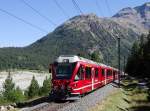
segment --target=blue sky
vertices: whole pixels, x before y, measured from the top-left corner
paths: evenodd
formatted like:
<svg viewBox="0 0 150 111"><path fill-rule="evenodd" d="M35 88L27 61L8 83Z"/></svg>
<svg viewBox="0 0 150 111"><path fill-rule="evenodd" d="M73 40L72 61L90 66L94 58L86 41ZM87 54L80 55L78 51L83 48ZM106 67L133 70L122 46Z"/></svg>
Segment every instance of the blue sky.
<svg viewBox="0 0 150 111"><path fill-rule="evenodd" d="M4 47L13 46L17 47L20 46L22 47L30 44L41 38L47 34L47 33L48 32L52 32L56 27L60 25L68 19L68 16L71 17L81 14L74 8L72 1L73 0L57 0L57 1L68 15L69 16L64 15L62 12L57 6L54 1L55 0L24 0L30 5L37 10L56 24L57 25L54 25L47 21L32 10L21 1L23 0L0 0L0 9L6 10L7 11L17 16L18 17L22 18L27 21L47 31L47 32L44 32L30 26L0 11L0 47ZM146 2L150 2L150 0L76 0L76 1L79 5L81 9L84 14L93 13L97 14L100 17L109 17L113 15L121 9L127 7L133 7L141 5L145 3ZM102 10L98 10L96 4L98 2L101 9ZM109 11L107 3L108 3L111 11Z"/></svg>

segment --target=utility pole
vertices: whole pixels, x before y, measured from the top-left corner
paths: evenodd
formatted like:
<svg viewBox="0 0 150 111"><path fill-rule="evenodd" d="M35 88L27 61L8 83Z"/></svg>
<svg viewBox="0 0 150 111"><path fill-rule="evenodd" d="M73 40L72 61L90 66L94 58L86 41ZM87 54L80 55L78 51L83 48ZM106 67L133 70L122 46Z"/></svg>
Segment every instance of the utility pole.
<svg viewBox="0 0 150 111"><path fill-rule="evenodd" d="M120 88L120 37L118 36L117 40L118 38L118 84Z"/></svg>
<svg viewBox="0 0 150 111"><path fill-rule="evenodd" d="M106 59L107 57L106 63L107 61L107 65L109 65L109 58L107 53Z"/></svg>
<svg viewBox="0 0 150 111"><path fill-rule="evenodd" d="M125 59L126 59L124 55L124 80L125 78L125 65L126 67Z"/></svg>

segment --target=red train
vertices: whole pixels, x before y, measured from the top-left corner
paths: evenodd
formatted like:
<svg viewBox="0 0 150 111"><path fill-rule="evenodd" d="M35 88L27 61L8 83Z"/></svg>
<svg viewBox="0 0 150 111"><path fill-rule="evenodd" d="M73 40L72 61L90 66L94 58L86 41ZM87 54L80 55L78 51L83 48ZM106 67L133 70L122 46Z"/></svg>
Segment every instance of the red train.
<svg viewBox="0 0 150 111"><path fill-rule="evenodd" d="M86 59L75 55L61 55L63 56L59 56L50 66L50 69L52 73L52 89L51 93L56 97L64 99L75 96L80 96L87 93L92 91L105 85L117 79L118 77L118 70L112 67L104 65L105 64L98 63L91 60Z"/></svg>

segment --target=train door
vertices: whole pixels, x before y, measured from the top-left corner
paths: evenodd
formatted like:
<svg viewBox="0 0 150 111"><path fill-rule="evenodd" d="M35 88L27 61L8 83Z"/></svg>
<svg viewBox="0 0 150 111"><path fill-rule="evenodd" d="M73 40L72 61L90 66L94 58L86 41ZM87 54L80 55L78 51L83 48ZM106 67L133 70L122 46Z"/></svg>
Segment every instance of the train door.
<svg viewBox="0 0 150 111"><path fill-rule="evenodd" d="M92 90L94 90L94 86L95 76L94 78L95 74L95 71L93 67L92 70L91 74L92 72L91 77L92 82L91 80L92 86Z"/></svg>
<svg viewBox="0 0 150 111"><path fill-rule="evenodd" d="M112 77L112 69L108 68L110 69L107 69L107 83L111 82L113 78Z"/></svg>
<svg viewBox="0 0 150 111"><path fill-rule="evenodd" d="M105 84L106 86L107 83L107 71L109 70L105 69L104 70L104 74L105 78L104 76Z"/></svg>
<svg viewBox="0 0 150 111"><path fill-rule="evenodd" d="M116 73L113 69L113 80L114 82L115 78Z"/></svg>
<svg viewBox="0 0 150 111"><path fill-rule="evenodd" d="M80 90L80 94L84 93L84 88L83 90L84 82L84 76L85 70L83 65L80 65L74 79L74 84L76 84L74 87L74 89L79 89Z"/></svg>
<svg viewBox="0 0 150 111"><path fill-rule="evenodd" d="M105 69L103 68L101 68L101 81L104 86L105 83Z"/></svg>
<svg viewBox="0 0 150 111"><path fill-rule="evenodd" d="M100 86L100 82L99 82L101 78L100 79L99 72L98 68L95 68L94 71L95 71L94 74L95 72L94 77L94 88L98 88Z"/></svg>
<svg viewBox="0 0 150 111"><path fill-rule="evenodd" d="M85 83L85 88L86 92L90 92L92 88L91 83L92 85L92 68L88 66L86 66L85 69L85 81L84 85Z"/></svg>

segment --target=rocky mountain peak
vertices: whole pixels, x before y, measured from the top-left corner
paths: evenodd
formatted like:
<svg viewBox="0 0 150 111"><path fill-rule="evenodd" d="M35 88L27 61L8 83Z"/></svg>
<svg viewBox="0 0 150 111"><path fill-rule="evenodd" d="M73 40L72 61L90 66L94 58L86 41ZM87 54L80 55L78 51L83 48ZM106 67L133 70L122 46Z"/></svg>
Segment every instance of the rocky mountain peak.
<svg viewBox="0 0 150 111"><path fill-rule="evenodd" d="M146 2L148 3L145 3L145 6L150 7L150 2Z"/></svg>
<svg viewBox="0 0 150 111"><path fill-rule="evenodd" d="M66 22L64 23L68 24L66 23L77 22L83 22L83 19L85 21L86 20L90 21L95 20L99 20L100 19L96 14L92 13L91 14L87 14L81 15L76 16L70 19Z"/></svg>
<svg viewBox="0 0 150 111"><path fill-rule="evenodd" d="M92 14L88 14L80 15L76 16L68 20L63 24L54 30L56 31L56 32L62 29L65 29L65 31L68 30L77 29L82 31L83 32L88 31L92 28L90 27L95 25L96 27L96 22L98 26L103 20L104 19L100 18L95 14L91 13Z"/></svg>
<svg viewBox="0 0 150 111"><path fill-rule="evenodd" d="M150 2L148 2L142 5L143 6L138 6L133 9L137 10L137 12L141 14L141 15L146 13L149 12L150 12Z"/></svg>
<svg viewBox="0 0 150 111"><path fill-rule="evenodd" d="M143 7L146 9L150 10L150 2L148 2L144 4Z"/></svg>
<svg viewBox="0 0 150 111"><path fill-rule="evenodd" d="M149 29L150 31L150 2L148 2L144 4L143 5L132 8L130 7L125 8L121 10L116 14L112 17L112 19L121 25L125 27L133 29L134 31L140 34L143 33L147 33L148 31Z"/></svg>
<svg viewBox="0 0 150 111"><path fill-rule="evenodd" d="M137 11L133 8L129 7L125 8L124 8L118 12L118 13L113 16L114 17L121 17L130 16L137 15Z"/></svg>

